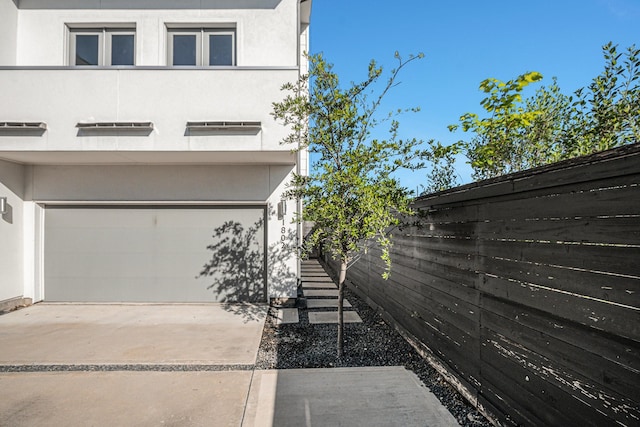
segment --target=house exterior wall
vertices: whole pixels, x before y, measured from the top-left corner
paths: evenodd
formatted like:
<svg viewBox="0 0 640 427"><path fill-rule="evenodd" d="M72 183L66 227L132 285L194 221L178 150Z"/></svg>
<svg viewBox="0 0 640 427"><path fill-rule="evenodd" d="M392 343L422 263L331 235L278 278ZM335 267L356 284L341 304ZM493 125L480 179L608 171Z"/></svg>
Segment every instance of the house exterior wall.
<svg viewBox="0 0 640 427"><path fill-rule="evenodd" d="M58 1L22 2L19 17L17 52L17 66L57 66L68 65L67 33L66 24L116 24L121 23L134 24L136 29L136 66L167 66L167 25L178 24L186 25L191 24L235 24L237 33L237 66L297 66L298 60L296 29L296 12L297 4L295 0L268 1L264 4L271 7L253 8L255 1L237 0L232 8L216 8L216 1L211 7L191 8L187 5L161 9L162 3L166 5L177 4L182 2L157 2L103 2L107 5L102 8L91 8L91 1L83 2L83 10L76 7L68 9L34 9L40 5L65 4Z"/></svg>
<svg viewBox="0 0 640 427"><path fill-rule="evenodd" d="M16 63L17 42L18 12L13 1L11 0L0 0L0 28L3 28L3 35L0 39L0 66L7 65L15 65Z"/></svg>
<svg viewBox="0 0 640 427"><path fill-rule="evenodd" d="M300 204L287 200L287 216L278 218L277 206L293 173L306 173L308 166L307 153L291 154L291 147L279 145L288 130L271 118L272 103L282 98L281 85L296 80L306 69L301 55L308 44L308 22L301 22L299 0L99 0L78 2L74 0L0 0L0 89L6 102L0 103L0 122L43 122L47 129L40 132L0 132L0 196L8 195L13 223L0 219L0 231L5 244L0 248L2 279L0 283L0 300L23 297L41 300L45 292L43 264L47 207L62 204L108 205L155 204L235 206L253 204L267 207L267 282L270 297L287 298L296 296L298 265L296 254L299 227L291 221ZM236 26L236 65L232 67L194 67L176 68L167 66L168 28L179 25L212 26L219 24ZM135 67L69 67L69 25L135 25ZM187 121L243 121L260 122L259 130L234 132L189 132ZM153 122L153 129L144 133L121 130L106 133L82 132L76 124L94 122ZM305 5L305 15L309 14L310 0Z"/></svg>
<svg viewBox="0 0 640 427"><path fill-rule="evenodd" d="M49 69L32 69L0 69L0 91L4 98L13 101L0 104L0 121L33 121L46 123L48 128L42 136L0 137L0 151L235 151L278 151L289 154L290 148L279 145L287 130L271 118L271 103L282 98L281 85L297 78L298 72L295 68L274 70L266 69L221 70L191 69ZM99 136L78 134L77 123L99 121L152 121L155 129L148 135L117 135ZM187 135L186 130L187 121L260 121L262 130L256 134L231 135L225 134Z"/></svg>
<svg viewBox="0 0 640 427"><path fill-rule="evenodd" d="M8 212L0 217L0 302L23 296L24 251L23 240L24 232L23 209L24 187L24 166L18 164L0 160L0 197L7 197Z"/></svg>

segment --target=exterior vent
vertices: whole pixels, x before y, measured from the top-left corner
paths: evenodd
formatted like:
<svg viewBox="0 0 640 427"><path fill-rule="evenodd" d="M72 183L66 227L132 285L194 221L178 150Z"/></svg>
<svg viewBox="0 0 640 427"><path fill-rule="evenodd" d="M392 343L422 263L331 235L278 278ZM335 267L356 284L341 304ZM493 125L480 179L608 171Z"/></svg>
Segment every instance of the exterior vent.
<svg viewBox="0 0 640 427"><path fill-rule="evenodd" d="M261 122L257 121L208 121L206 122L187 122L187 129L190 131L225 131L256 132L261 130Z"/></svg>
<svg viewBox="0 0 640 427"><path fill-rule="evenodd" d="M80 129L105 130L153 130L154 126L152 122L96 122L92 123L77 123L76 127Z"/></svg>
<svg viewBox="0 0 640 427"><path fill-rule="evenodd" d="M42 122L0 122L0 129L5 130L18 130L33 129L37 129L46 130L46 123Z"/></svg>
<svg viewBox="0 0 640 427"><path fill-rule="evenodd" d="M151 122L94 122L88 123L77 123L76 127L78 128L78 136L148 136L154 131L154 124Z"/></svg>
<svg viewBox="0 0 640 427"><path fill-rule="evenodd" d="M46 123L42 122L0 122L0 135L10 135L39 136L43 135L47 128Z"/></svg>

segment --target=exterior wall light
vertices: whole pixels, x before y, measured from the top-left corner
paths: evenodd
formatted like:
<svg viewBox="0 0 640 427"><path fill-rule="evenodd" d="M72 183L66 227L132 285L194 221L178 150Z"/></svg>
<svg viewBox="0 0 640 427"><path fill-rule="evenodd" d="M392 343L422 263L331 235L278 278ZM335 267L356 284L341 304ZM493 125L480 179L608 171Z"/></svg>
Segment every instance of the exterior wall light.
<svg viewBox="0 0 640 427"><path fill-rule="evenodd" d="M8 210L7 197L0 197L0 215L2 215L6 214Z"/></svg>
<svg viewBox="0 0 640 427"><path fill-rule="evenodd" d="M287 207L286 202L287 201L283 200L279 202L277 206L277 210L278 220L283 220L286 214L286 209Z"/></svg>

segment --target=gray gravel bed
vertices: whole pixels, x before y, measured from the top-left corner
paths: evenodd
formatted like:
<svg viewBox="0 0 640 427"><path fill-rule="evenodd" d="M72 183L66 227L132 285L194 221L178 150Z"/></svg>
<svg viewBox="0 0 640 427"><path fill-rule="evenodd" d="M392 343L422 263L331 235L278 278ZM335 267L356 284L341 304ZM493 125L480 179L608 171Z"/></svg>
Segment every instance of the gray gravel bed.
<svg viewBox="0 0 640 427"><path fill-rule="evenodd" d="M300 323L276 325L275 311L271 307L266 321L256 363L256 369L332 368L337 367L396 366L402 366L414 372L424 384L443 404L454 416L462 427L487 427L491 426L488 420L482 415L465 399L424 359L415 350L402 336L383 320L381 316L353 293L345 288L345 296L363 320L360 324L345 324L345 354L341 361L336 358L337 324L309 324L307 308L299 307Z"/></svg>

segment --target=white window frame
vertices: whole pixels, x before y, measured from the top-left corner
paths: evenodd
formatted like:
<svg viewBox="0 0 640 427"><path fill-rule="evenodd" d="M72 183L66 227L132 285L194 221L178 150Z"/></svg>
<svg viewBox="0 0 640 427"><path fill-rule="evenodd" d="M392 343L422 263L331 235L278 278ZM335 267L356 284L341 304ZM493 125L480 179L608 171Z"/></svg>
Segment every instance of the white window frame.
<svg viewBox="0 0 640 427"><path fill-rule="evenodd" d="M192 35L196 36L196 62L195 66L204 67L223 67L236 66L237 62L236 47L237 36L235 27L201 26L203 27L167 27L167 64L172 67L190 67L183 65L173 65L173 35ZM210 58L209 56L210 46L209 44L210 40L209 35L230 35L232 38L232 63L229 65L209 65Z"/></svg>
<svg viewBox="0 0 640 427"><path fill-rule="evenodd" d="M137 40L135 27L113 27L106 26L102 27L69 27L69 47L68 64L71 66L85 67L106 66L112 66L112 35L132 35L134 40L133 65L117 65L117 67L128 67L136 65L136 48ZM98 35L98 65L76 65L76 35Z"/></svg>

